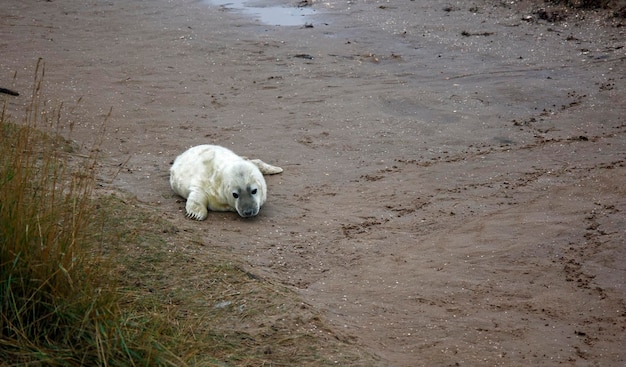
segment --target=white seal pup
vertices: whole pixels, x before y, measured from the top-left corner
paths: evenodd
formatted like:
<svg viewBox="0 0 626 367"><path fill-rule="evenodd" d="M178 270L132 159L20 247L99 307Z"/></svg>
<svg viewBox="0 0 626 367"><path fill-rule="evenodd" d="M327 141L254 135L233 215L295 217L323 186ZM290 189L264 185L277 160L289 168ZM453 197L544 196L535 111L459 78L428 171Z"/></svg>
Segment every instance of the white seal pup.
<svg viewBox="0 0 626 367"><path fill-rule="evenodd" d="M258 159L248 160L223 147L214 145L199 145L189 149L176 158L170 170L170 184L173 191L177 194L186 199L186 216L196 220L204 220L208 214L208 210L217 211L235 211L242 217L252 217L257 215L261 206L266 202L267 188L263 174L274 174L282 172L282 168L270 165Z"/></svg>

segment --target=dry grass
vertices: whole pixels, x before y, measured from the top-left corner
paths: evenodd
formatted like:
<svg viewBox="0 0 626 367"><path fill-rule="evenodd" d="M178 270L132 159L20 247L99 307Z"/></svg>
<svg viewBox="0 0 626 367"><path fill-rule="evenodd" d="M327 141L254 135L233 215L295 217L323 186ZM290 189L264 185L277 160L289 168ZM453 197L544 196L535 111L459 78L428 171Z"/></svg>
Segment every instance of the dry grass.
<svg viewBox="0 0 626 367"><path fill-rule="evenodd" d="M43 66L38 64L31 100L23 121L13 123L3 107L0 125L0 366L26 365L65 366L316 366L332 365L367 366L377 365L376 360L352 346L349 339L327 328L318 314L286 288L248 273L237 259L222 251L208 248L179 232L168 222L116 195L105 196L94 193L96 154L75 155L76 146L56 133L61 130L71 131L72 124L63 122L61 107L51 109L42 102Z"/></svg>
<svg viewBox="0 0 626 367"><path fill-rule="evenodd" d="M71 166L66 156L73 148L71 142L54 133L62 127L61 107L51 109L43 102L41 90L44 68L38 63L31 101L21 124L10 123L4 106L0 122L0 308L0 360L7 365L91 365L176 364L178 359L157 342L148 325L129 324L133 321L120 307L121 295L103 274L107 265L93 249L96 244L90 235L93 223L93 200L95 154L88 155L80 164Z"/></svg>

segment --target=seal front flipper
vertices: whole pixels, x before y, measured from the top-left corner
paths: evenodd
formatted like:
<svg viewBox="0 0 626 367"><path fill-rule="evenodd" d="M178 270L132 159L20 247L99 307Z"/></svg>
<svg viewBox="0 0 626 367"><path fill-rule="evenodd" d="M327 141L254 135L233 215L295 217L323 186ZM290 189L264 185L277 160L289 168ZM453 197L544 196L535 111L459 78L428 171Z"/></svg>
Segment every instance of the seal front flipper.
<svg viewBox="0 0 626 367"><path fill-rule="evenodd" d="M191 191L187 199L186 204L186 216L192 219L200 221L205 219L208 215L207 204L206 199L203 194L198 191Z"/></svg>

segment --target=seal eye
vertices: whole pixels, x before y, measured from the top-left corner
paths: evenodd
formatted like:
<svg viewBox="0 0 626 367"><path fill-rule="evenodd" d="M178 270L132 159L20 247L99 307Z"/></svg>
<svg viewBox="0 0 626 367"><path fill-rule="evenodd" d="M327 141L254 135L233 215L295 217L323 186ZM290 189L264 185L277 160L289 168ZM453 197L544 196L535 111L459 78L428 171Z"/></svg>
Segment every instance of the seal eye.
<svg viewBox="0 0 626 367"><path fill-rule="evenodd" d="M251 192L252 195L256 195L257 191L256 187L255 190L254 188Z"/></svg>
<svg viewBox="0 0 626 367"><path fill-rule="evenodd" d="M232 193L234 194L232 194L235 199L237 199L239 196L239 194L235 192Z"/></svg>

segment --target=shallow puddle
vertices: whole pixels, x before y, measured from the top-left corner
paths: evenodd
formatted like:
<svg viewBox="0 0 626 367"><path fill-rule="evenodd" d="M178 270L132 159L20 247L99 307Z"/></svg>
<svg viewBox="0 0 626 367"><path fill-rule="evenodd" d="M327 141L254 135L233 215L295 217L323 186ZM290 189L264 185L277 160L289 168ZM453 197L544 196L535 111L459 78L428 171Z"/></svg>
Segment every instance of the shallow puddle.
<svg viewBox="0 0 626 367"><path fill-rule="evenodd" d="M265 24L277 26L301 26L311 22L310 16L317 14L312 8L300 7L269 6L255 5L254 1L240 0L202 0L207 4L221 7L225 9L234 10L256 18Z"/></svg>

